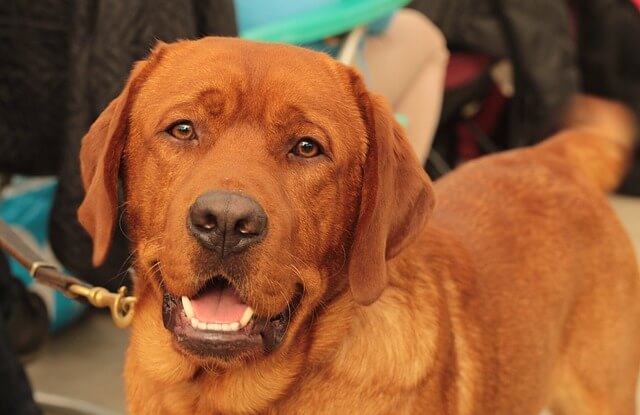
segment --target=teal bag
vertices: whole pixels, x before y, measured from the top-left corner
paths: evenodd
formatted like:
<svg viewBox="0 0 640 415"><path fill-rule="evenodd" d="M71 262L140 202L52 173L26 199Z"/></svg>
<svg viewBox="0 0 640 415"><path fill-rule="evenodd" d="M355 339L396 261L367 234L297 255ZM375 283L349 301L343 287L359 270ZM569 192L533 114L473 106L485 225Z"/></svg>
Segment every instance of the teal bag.
<svg viewBox="0 0 640 415"><path fill-rule="evenodd" d="M48 242L48 222L57 183L54 179L27 179L17 178L3 191L0 197L0 217L29 245L46 260L51 262L61 267L54 255ZM87 307L79 302L69 299L59 292L47 286L35 282L26 270L10 256L9 261L12 274L19 279L32 291L41 296L47 307L51 324L51 330L55 332L76 320L83 314Z"/></svg>
<svg viewBox="0 0 640 415"><path fill-rule="evenodd" d="M388 22L388 16L398 9L407 5L410 0L304 0L300 1L282 0L234 0L240 37L253 40L288 43L300 45L313 43L328 37L335 36L351 30L357 26L364 25L370 26L370 30L381 31Z"/></svg>

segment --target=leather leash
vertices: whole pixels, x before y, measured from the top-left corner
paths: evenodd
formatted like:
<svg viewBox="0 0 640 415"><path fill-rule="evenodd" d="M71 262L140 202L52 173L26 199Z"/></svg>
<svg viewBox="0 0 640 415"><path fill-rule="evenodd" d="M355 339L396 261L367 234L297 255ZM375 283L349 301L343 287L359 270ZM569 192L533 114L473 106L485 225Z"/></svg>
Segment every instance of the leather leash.
<svg viewBox="0 0 640 415"><path fill-rule="evenodd" d="M59 291L69 298L77 300L84 300L94 307L101 308L109 307L113 322L118 328L127 328L132 321L136 299L135 297L126 295L127 287L121 286L117 293L110 292L106 288L93 286L73 277L60 273L55 265L47 262L27 245L5 222L0 219L0 248L4 250L26 269L29 270L30 276L39 282Z"/></svg>

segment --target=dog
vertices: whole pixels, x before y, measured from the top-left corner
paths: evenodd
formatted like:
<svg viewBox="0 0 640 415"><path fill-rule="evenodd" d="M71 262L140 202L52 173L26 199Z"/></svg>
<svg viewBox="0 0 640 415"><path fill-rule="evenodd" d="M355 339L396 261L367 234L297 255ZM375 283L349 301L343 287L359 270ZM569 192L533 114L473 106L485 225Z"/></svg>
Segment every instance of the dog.
<svg viewBox="0 0 640 415"><path fill-rule="evenodd" d="M136 308L124 373L130 414L537 414L547 406L556 414L634 415L635 389L640 359L640 278L632 244L603 194L619 182L632 141L630 121L617 105L588 98L572 118L582 119L580 127L565 130L539 145L487 157L466 164L433 184L425 173L383 98L368 92L359 73L321 53L292 46L221 37L157 45L147 59L136 64L121 94L110 103L83 139L80 157L86 195L77 216L94 241L93 262L99 265L107 254L117 218L119 182L124 195L124 217L134 256Z"/></svg>

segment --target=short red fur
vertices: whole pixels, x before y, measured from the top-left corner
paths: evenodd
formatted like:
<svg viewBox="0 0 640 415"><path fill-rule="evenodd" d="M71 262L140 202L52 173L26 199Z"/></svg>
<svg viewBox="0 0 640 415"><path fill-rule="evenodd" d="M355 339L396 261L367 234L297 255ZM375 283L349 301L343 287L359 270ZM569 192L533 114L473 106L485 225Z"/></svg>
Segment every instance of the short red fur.
<svg viewBox="0 0 640 415"><path fill-rule="evenodd" d="M84 138L81 155L83 179L87 194L78 216L94 240L94 263L104 260L116 220L118 174L124 182L126 224L135 257L137 309L124 373L130 414L536 414L547 405L557 414L633 415L640 354L640 277L632 245L603 194L619 181L631 143L632 125L624 109L612 103L585 97L569 119L572 126L539 145L472 161L432 185L383 99L368 92L358 74L322 54L290 46L217 38L158 45L148 59L137 64L122 94L111 103ZM161 321L163 290L177 296L195 296L207 268L234 269L233 282L239 295L261 315L273 315L289 305L299 285L305 289L279 349L227 360L191 354L180 347ZM260 203L269 218L269 233L257 246L223 263L205 252L187 231L184 218L198 195L217 189L245 193ZM299 160L288 153L298 137L315 137L326 151L319 159ZM192 121L199 139L182 143L166 133L171 124L184 119Z"/></svg>

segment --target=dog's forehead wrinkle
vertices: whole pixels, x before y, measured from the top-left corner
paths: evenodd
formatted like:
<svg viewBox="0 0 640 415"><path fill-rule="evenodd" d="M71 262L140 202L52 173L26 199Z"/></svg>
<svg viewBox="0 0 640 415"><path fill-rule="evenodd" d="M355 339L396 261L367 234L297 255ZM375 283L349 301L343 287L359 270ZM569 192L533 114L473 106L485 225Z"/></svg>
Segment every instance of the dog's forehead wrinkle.
<svg viewBox="0 0 640 415"><path fill-rule="evenodd" d="M280 118L292 117L299 113L303 114L300 121L316 121L311 115L321 115L325 123L335 116L344 117L344 114L354 110L345 106L347 91L341 86L343 77L329 58L319 53L309 52L305 58L300 60L300 49L279 45L247 45L217 40L204 42L194 45L190 43L189 48L171 53L162 68L151 76L159 80L164 88L158 88L156 83L143 91L144 98L140 106L148 108L151 114L163 114L162 120L158 120L158 130L181 117L188 118L199 114L206 119L250 121L260 123L263 129L276 128L271 122L283 123ZM176 75L171 67L177 63L185 69ZM229 50L232 44L238 50ZM163 109L156 112L151 108ZM176 104L176 96L180 102Z"/></svg>
<svg viewBox="0 0 640 415"><path fill-rule="evenodd" d="M211 114L216 115L221 112L226 100L226 95L223 90L216 86L210 87L204 87L202 91L198 95L197 101L202 103L205 107Z"/></svg>

